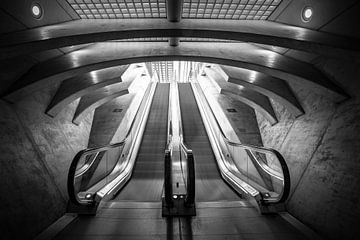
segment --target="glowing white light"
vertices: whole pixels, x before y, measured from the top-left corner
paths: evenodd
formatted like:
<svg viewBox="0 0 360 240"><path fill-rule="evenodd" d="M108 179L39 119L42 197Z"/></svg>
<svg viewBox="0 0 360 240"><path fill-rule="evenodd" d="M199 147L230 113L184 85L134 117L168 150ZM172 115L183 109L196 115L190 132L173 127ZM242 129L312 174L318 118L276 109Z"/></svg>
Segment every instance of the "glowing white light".
<svg viewBox="0 0 360 240"><path fill-rule="evenodd" d="M256 71L252 71L250 72L249 81L250 83L254 83L256 80L257 76L257 72Z"/></svg>
<svg viewBox="0 0 360 240"><path fill-rule="evenodd" d="M42 15L42 9L40 5L36 3L34 3L31 7L31 11L34 17L36 18L40 18Z"/></svg>
<svg viewBox="0 0 360 240"><path fill-rule="evenodd" d="M313 9L310 7L305 7L304 9L303 7L302 15L302 19L305 23L306 22L310 21L313 15Z"/></svg>
<svg viewBox="0 0 360 240"><path fill-rule="evenodd" d="M304 13L305 18L310 18L312 15L312 10L310 9L306 9Z"/></svg>
<svg viewBox="0 0 360 240"><path fill-rule="evenodd" d="M91 78L93 83L95 84L99 82L99 77L98 79L97 71L91 71L90 74Z"/></svg>

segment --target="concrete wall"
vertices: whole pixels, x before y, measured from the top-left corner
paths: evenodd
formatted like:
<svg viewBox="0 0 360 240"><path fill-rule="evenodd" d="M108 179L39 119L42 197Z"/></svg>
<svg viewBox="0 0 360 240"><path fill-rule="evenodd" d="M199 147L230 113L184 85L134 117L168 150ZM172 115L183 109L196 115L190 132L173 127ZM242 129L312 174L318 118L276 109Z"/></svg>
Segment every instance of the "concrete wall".
<svg viewBox="0 0 360 240"><path fill-rule="evenodd" d="M90 133L88 147L93 147L105 145L111 143L116 143L122 141L126 136L142 100L149 83L150 79L148 76L139 76L131 85L130 93L120 97L116 98L109 102L99 107L94 111L93 122ZM122 109L122 112L114 112L114 109Z"/></svg>
<svg viewBox="0 0 360 240"><path fill-rule="evenodd" d="M15 104L10 104L0 100L0 187L1 191L0 198L0 233L1 239L31 239L62 215L66 211L67 195L66 188L67 172L71 161L76 153L87 146L92 116L87 116L85 121L78 126L71 123L77 102L75 102L55 119L44 114L46 107L58 86L43 87L49 89L37 92Z"/></svg>
<svg viewBox="0 0 360 240"><path fill-rule="evenodd" d="M342 60L319 58L314 60L314 64L331 78L336 80L340 85L345 86L346 91L352 95L351 99L341 103L335 103L334 96L323 90L307 84L291 83L290 85L305 110L306 114L296 119L291 116L282 106L274 102L273 106L280 120L278 124L271 126L262 116L257 114L258 121L265 146L275 148L282 153L289 166L292 181L291 194L287 204L288 211L303 222L325 237L332 239L359 239L360 231L357 226L360 221L360 206L359 202L360 188L360 160L359 156L360 142L360 81L359 59Z"/></svg>
<svg viewBox="0 0 360 240"><path fill-rule="evenodd" d="M124 117L127 113L132 102L134 98L135 94L130 93L120 97L116 98L109 102L95 109L94 114L93 123L91 129L89 140L88 147L96 147L106 145L110 143L114 136L118 128ZM116 112L115 108L116 109L121 109L121 112ZM122 139L118 140L121 141Z"/></svg>
<svg viewBox="0 0 360 240"><path fill-rule="evenodd" d="M256 120L255 110L247 105L239 101L237 101L225 95L219 94L216 96L220 105L224 112L232 127L236 133L241 143L259 146L262 146L262 141L260 132ZM226 109L235 109L236 112L230 112Z"/></svg>
<svg viewBox="0 0 360 240"><path fill-rule="evenodd" d="M230 140L237 142L259 146L262 146L262 141L261 136L258 125L256 121L256 117L254 109L243 103L225 95L219 93L219 91L213 82L209 79L205 77L199 77L198 80L216 116L218 121L221 125L224 132ZM236 112L230 112L226 109L235 109Z"/></svg>

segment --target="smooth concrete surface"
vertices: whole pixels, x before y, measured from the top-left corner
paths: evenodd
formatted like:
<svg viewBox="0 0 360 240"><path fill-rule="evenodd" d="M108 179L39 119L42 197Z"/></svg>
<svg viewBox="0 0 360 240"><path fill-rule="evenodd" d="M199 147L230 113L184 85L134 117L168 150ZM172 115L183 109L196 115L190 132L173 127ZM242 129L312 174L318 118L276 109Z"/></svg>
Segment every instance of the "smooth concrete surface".
<svg viewBox="0 0 360 240"><path fill-rule="evenodd" d="M269 98L266 96L243 86L239 86L239 85L227 82L221 75L221 74L209 68L205 68L204 71L208 77L214 84L220 93L236 99L248 105L259 112L265 116L271 124L275 124L277 121L276 116L270 102Z"/></svg>
<svg viewBox="0 0 360 240"><path fill-rule="evenodd" d="M132 84L132 91L136 94L131 102L129 106L126 106L127 109L122 121L121 122L111 141L111 143L116 143L121 141L126 137L129 130L131 126L132 122L136 116L137 112L145 94L147 93L150 81L151 80L148 75L147 75L140 78ZM131 96L134 93L130 93Z"/></svg>
<svg viewBox="0 0 360 240"><path fill-rule="evenodd" d="M347 94L339 86L310 64L296 60L268 50L263 49L247 43L183 43L179 46L175 48L168 46L163 46L162 42L154 43L145 42L140 45L138 43L112 42L95 43L89 47L75 51L60 57L40 63L35 66L14 83L8 90L6 97L7 100L14 101L38 89L45 83L52 84L74 76L80 74L95 70L131 63L148 61L181 60L195 61L215 63L254 70L289 81L311 82L314 83L314 87L322 86L332 92L338 93L341 99L346 98Z"/></svg>
<svg viewBox="0 0 360 240"><path fill-rule="evenodd" d="M279 102L288 108L291 113L296 117L302 115L304 111L289 87L286 82L280 79L272 77L271 76L254 71L226 66L213 65L212 68L216 69L228 82L240 85L263 94Z"/></svg>
<svg viewBox="0 0 360 240"><path fill-rule="evenodd" d="M133 65L129 70L123 77L123 82L115 83L88 93L81 97L77 108L73 118L73 123L79 124L86 115L100 106L118 97L132 93L136 93L139 89L139 84L147 86L147 81L150 80L148 76L143 74L145 70L141 67L136 66L138 65Z"/></svg>
<svg viewBox="0 0 360 240"><path fill-rule="evenodd" d="M205 96L211 107L214 113L216 118L220 125L224 133L229 140L257 146L262 146L262 141L260 131L257 123L254 109L243 103L235 99L219 93L216 87L212 82L207 80L205 76L199 76L197 79ZM234 108L235 112L227 111Z"/></svg>
<svg viewBox="0 0 360 240"><path fill-rule="evenodd" d="M313 62L318 68L345 86L352 99L339 104L334 104L334 99L322 92L310 88L306 85L289 83L305 110L305 115L295 119L281 106L273 102L274 107L280 119L278 124L272 127L264 121L263 116L257 115L264 143L268 147L273 147L281 152L288 164L292 182L291 194L287 206L288 211L304 223L322 235L330 239L358 239L360 235L358 225L360 221L359 196L360 195L359 158L360 139L358 134L360 130L359 119L359 96L360 87L359 82L353 79L360 79L359 64L359 58L351 61L341 61L334 59L318 58Z"/></svg>
<svg viewBox="0 0 360 240"><path fill-rule="evenodd" d="M68 79L64 80L61 84L59 88L48 107L46 111L47 114L54 117L65 107L72 102L78 98L83 96L93 91L106 86L120 82L122 82L122 76L129 67L129 65L120 66L94 71Z"/></svg>
<svg viewBox="0 0 360 240"><path fill-rule="evenodd" d="M96 19L97 20L83 19L85 20L72 21L60 24L37 28L25 31L21 31L6 35L0 38L0 47L1 45L0 58L2 59L30 53L73 45L120 39L137 38L145 38L158 37L162 38L177 37L200 38L210 38L228 40L233 40L271 45L325 55L346 57L350 54L354 56L359 55L359 48L356 43L358 39L354 38L338 36L308 29L269 21L248 21L244 20L240 21L236 20L218 21L214 19L184 19L179 22L169 22L165 19L121 19L116 20ZM62 40L66 37L66 41Z"/></svg>
<svg viewBox="0 0 360 240"><path fill-rule="evenodd" d="M255 109L266 118L269 122L269 123L273 125L277 123L278 121L276 117L275 113L271 105L270 100L266 97L262 100L265 100L262 102L263 106L266 106L267 110L259 105L254 101L249 100L249 98L246 98L241 95L245 95L249 94L245 91L241 92L244 94L240 95L239 93L235 94L233 93L235 92L224 89L221 89L220 93L225 95L242 102L245 103Z"/></svg>
<svg viewBox="0 0 360 240"><path fill-rule="evenodd" d="M109 102L95 109L89 139L88 148L103 146L109 144L114 137L116 132L127 113L132 102L134 100L135 94L129 94L116 98Z"/></svg>
<svg viewBox="0 0 360 240"><path fill-rule="evenodd" d="M73 123L78 124L79 124L86 115L94 110L98 107L118 97L129 94L129 83L122 83L122 85L118 84L112 88L112 86L109 86L104 89L100 89L98 90L81 97L75 113L73 119Z"/></svg>
<svg viewBox="0 0 360 240"><path fill-rule="evenodd" d="M55 91L57 86L50 88L45 88L20 102L16 104L10 104L0 101L0 142L1 153L0 160L0 188L2 193L0 197L0 227L1 239L31 239L37 235L45 228L65 213L67 197L66 184L68 168L76 152L86 147L89 135L92 115L88 116L84 122L78 126L71 124L71 118L77 103L72 104L55 120L44 114L47 105Z"/></svg>

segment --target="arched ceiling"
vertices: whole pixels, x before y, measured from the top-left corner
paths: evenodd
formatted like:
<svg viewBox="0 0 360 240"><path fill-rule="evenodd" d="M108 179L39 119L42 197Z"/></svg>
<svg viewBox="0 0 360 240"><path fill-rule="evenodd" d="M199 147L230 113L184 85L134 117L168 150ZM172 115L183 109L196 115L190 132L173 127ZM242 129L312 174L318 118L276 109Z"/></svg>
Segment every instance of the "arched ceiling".
<svg viewBox="0 0 360 240"><path fill-rule="evenodd" d="M3 21L0 27L0 52L0 65L4 65L8 62L26 61L26 68L21 69L22 64L17 64L18 72L27 72L18 78L13 69L1 69L6 88L0 91L6 93L2 97L10 101L16 101L42 87L44 83L63 82L48 109L48 114L53 116L75 97L84 97L90 91L111 86L121 79L127 64L150 61L179 60L207 62L224 65L221 72L227 73L229 82L239 84L247 91L254 91L267 97L271 97L292 109L293 114L297 116L303 111L300 105L292 95L291 90L281 85L281 81L306 81L336 93L343 99L348 97L345 91L311 64L303 61L308 54L314 57L321 56L341 58L358 57L360 52L358 31L348 32L338 27L348 19L358 19L355 9L360 8L356 0L340 1L251 0L185 0L181 1L169 0L98 0L36 1L44 9L44 15L35 20L29 11L33 1L5 1L0 2L0 17ZM305 5L310 5L315 12L310 22L301 21L301 11ZM257 71L259 78L256 83L249 81L245 71ZM29 58L37 59L29 69ZM93 77L94 71L99 72L97 82ZM67 90L72 84L77 85L72 91ZM276 87L269 83L274 81L280 85ZM103 69L112 67L113 71ZM170 39L170 45L165 41ZM9 87L8 82L14 82Z"/></svg>
<svg viewBox="0 0 360 240"><path fill-rule="evenodd" d="M245 21L231 20L221 21L212 19L208 20L193 20L187 19L177 23L173 23L160 19L152 19L148 20L140 19L131 20L127 19L120 22L112 20L82 20L74 21L17 32L0 37L0 59L3 59L36 52L81 44L92 43L101 41L140 38L168 38L172 37L203 38L207 38L257 43L270 45L319 54L338 57L353 56L359 56L360 49L357 39L352 39L299 27L291 26L284 24L266 21L257 21L243 20Z"/></svg>

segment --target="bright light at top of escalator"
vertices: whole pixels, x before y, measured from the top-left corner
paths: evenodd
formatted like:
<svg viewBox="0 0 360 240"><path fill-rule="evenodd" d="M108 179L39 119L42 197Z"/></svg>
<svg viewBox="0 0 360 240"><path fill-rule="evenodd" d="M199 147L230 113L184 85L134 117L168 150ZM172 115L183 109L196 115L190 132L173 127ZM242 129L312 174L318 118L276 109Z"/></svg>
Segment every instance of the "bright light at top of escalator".
<svg viewBox="0 0 360 240"><path fill-rule="evenodd" d="M156 77L158 82L188 82L192 81L194 77L198 75L202 63L186 61L161 61L159 62L153 62L149 63L150 68L149 69L152 73L152 75Z"/></svg>

